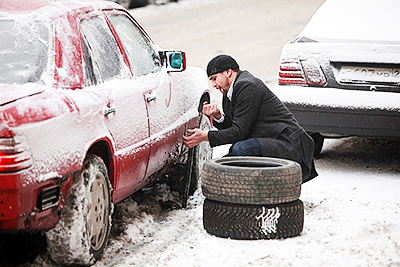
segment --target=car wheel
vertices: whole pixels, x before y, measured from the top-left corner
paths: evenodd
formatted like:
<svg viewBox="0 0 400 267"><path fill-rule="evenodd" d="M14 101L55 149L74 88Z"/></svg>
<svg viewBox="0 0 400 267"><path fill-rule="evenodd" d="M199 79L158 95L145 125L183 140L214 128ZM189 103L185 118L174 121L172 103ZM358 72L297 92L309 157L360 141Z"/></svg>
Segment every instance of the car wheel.
<svg viewBox="0 0 400 267"><path fill-rule="evenodd" d="M133 0L118 0L117 2L126 9L128 9L132 8L133 4Z"/></svg>
<svg viewBox="0 0 400 267"><path fill-rule="evenodd" d="M54 261L62 265L91 265L101 258L106 245L111 225L112 204L111 199L111 187L109 181L106 167L102 159L96 155L89 154L85 160L82 170L74 175L74 178L66 204L61 213L61 217L55 228L46 233L49 254Z"/></svg>
<svg viewBox="0 0 400 267"><path fill-rule="evenodd" d="M199 186L201 181L201 175L203 167L206 162L212 158L213 151L209 143L210 142L202 142L194 148L193 159L192 173L191 180L189 195L193 195L196 190ZM205 115L201 113L199 116L199 124L198 128L205 131L210 131L211 127L210 119Z"/></svg>
<svg viewBox="0 0 400 267"><path fill-rule="evenodd" d="M320 155L321 152L323 147L324 139L326 138L319 133L312 133L310 135L314 142L314 156L316 156Z"/></svg>
<svg viewBox="0 0 400 267"><path fill-rule="evenodd" d="M219 237L238 239L256 240L257 239L275 239L291 237L299 235L302 231L304 223L304 206L302 200L297 200L293 202L274 205L248 205L227 203L211 200L206 198L203 207L203 225L205 230L209 233Z"/></svg>
<svg viewBox="0 0 400 267"><path fill-rule="evenodd" d="M202 175L202 191L205 197L214 200L222 202L242 204L275 204L294 201L299 198L301 192L302 174L300 165L293 161L283 159L260 157L225 157L207 161L204 165Z"/></svg>
<svg viewBox="0 0 400 267"><path fill-rule="evenodd" d="M130 0L132 1L131 8L139 7L143 7L148 5L150 4L154 4L154 0Z"/></svg>

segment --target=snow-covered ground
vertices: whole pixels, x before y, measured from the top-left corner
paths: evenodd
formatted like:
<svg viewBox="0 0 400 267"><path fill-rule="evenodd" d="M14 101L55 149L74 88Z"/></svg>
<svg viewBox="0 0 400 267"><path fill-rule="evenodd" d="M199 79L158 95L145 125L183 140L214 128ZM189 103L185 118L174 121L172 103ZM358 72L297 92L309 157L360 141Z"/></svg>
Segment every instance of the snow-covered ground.
<svg viewBox="0 0 400 267"><path fill-rule="evenodd" d="M118 218L125 217L117 223L123 230L118 236L114 236L108 248L104 259L100 262L96 266L228 266L400 266L400 213L400 198L398 193L400 189L400 142L396 141L358 138L347 138L335 140L327 140L320 158L315 160L319 176L313 180L303 185L300 199L305 203L305 222L303 231L299 237L277 240L242 241L220 238L207 234L202 225L202 205L204 198L199 190L191 200L188 209L180 209L171 211L161 210L157 199L167 197L173 202L178 200L161 184L158 188L159 196L152 195L141 205L130 199L117 207ZM227 145L214 149L214 157L220 157L226 153Z"/></svg>
<svg viewBox="0 0 400 267"><path fill-rule="evenodd" d="M349 137L350 138L327 140L320 156L315 162L319 176L313 180L302 185L301 199L305 207L305 219L304 228L300 236L277 240L235 240L215 237L204 230L202 223L202 206L204 199L200 188L190 200L187 209L178 209L180 200L176 192L171 192L166 184L160 182L153 188L146 189L144 193L127 199L115 207L112 233L104 257L94 267L161 266L182 266L189 267L218 266L225 267L260 266L391 266L400 266L400 195L400 141ZM39 255L33 264L24 266L54 266L45 255ZM222 157L227 151L228 145L214 149L214 157Z"/></svg>
<svg viewBox="0 0 400 267"><path fill-rule="evenodd" d="M220 238L207 234L202 225L202 205L204 198L199 190L191 200L188 208L170 211L156 211L157 201L150 201L146 204L140 205L131 200L127 200L117 208L118 212L123 212L125 217L121 223L126 230L112 241L105 257L97 266L253 266L400 266L400 198L398 193L400 189L400 142L396 141L358 138L348 138L337 140L327 140L320 158L315 161L320 176L303 185L300 199L305 203L305 221L303 233L299 237L277 240L242 241ZM221 157L227 150L227 146L216 148L213 157ZM116 257L110 250L120 250ZM160 185L163 192L170 192ZM173 202L178 200L174 197L170 197Z"/></svg>

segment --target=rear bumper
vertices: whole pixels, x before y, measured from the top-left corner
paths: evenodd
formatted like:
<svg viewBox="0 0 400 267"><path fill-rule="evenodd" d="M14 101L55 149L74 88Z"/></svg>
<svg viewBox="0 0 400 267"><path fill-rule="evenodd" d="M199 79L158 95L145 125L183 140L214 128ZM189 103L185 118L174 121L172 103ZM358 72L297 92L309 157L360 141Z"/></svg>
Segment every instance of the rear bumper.
<svg viewBox="0 0 400 267"><path fill-rule="evenodd" d="M32 183L28 185L22 185L20 176L14 174L10 175L1 174L0 177L0 233L24 231L27 232L36 232L53 228L59 219L59 212L64 205L72 182L72 175L51 179L38 183ZM44 205L43 194L47 194L46 198L52 197L51 203Z"/></svg>
<svg viewBox="0 0 400 267"><path fill-rule="evenodd" d="M316 132L328 134L341 135L345 136L349 135L369 137L395 137L400 138L400 113L396 113L379 110L371 110L336 108L331 108L312 106L303 105L287 104L288 107L305 130L309 132Z"/></svg>
<svg viewBox="0 0 400 267"><path fill-rule="evenodd" d="M324 134L364 136L369 137L377 137L400 138L400 93L376 92L347 90L328 88L310 88L298 86L276 86L274 91L292 112L300 124L309 132L318 132Z"/></svg>

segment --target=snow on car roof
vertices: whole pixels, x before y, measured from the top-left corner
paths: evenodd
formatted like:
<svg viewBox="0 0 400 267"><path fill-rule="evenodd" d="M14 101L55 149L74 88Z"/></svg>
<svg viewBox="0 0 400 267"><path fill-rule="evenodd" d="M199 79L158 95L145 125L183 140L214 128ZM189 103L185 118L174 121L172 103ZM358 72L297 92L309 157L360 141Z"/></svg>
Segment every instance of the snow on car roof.
<svg viewBox="0 0 400 267"><path fill-rule="evenodd" d="M43 12L50 16L57 17L60 11L62 13L76 9L81 9L87 7L93 6L104 9L109 8L117 9L122 7L111 1L89 0L79 0L81 1L73 0L26 0L22 1L18 0L0 0L0 17L11 14L18 14L33 13L45 7L52 7L50 12ZM96 9L95 7L90 9Z"/></svg>
<svg viewBox="0 0 400 267"><path fill-rule="evenodd" d="M44 6L49 4L55 2L55 0L26 0L22 1L10 0L2 0L0 3L0 11L10 13L21 13L32 12Z"/></svg>
<svg viewBox="0 0 400 267"><path fill-rule="evenodd" d="M391 42L400 43L400 32L398 29L400 22L399 9L400 11L400 1L396 0L327 0L313 16L299 36L317 39L346 40L373 41L384 42Z"/></svg>

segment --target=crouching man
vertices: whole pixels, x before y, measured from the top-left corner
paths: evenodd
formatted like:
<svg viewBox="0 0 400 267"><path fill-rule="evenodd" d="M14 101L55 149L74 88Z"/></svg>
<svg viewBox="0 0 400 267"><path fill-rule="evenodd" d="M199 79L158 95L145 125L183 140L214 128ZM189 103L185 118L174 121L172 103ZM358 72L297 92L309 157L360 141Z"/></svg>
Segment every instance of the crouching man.
<svg viewBox="0 0 400 267"><path fill-rule="evenodd" d="M232 144L227 156L257 156L281 158L297 161L301 165L303 183L312 179L318 175L315 169L313 158L314 148L314 143L312 139L297 122L293 115L287 108L268 88L260 79L256 78L247 71L241 71L236 61L228 55L219 55L209 62L207 68L207 74L213 86L221 92L223 96L222 102L224 115L215 104L206 103L203 107L203 113L214 118L214 125L218 130L205 131L198 129L188 130L190 136L184 136L185 146L192 147L204 141L208 141L211 147L227 144Z"/></svg>

